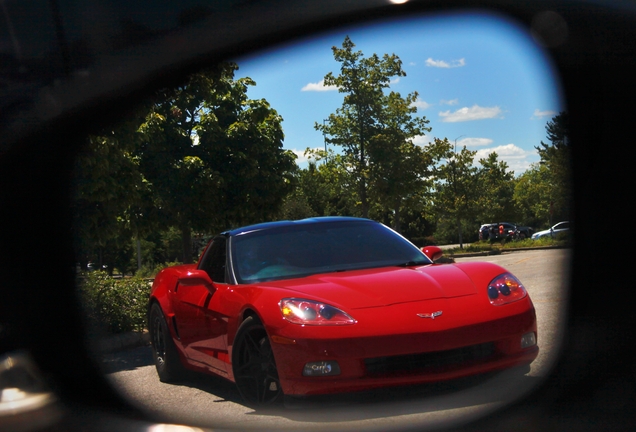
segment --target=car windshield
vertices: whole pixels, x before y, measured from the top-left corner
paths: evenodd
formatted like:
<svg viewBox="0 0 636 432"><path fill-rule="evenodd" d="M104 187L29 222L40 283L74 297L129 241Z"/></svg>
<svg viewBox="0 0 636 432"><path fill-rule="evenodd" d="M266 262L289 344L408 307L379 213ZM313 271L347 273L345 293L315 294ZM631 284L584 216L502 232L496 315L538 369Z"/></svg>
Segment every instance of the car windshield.
<svg viewBox="0 0 636 432"><path fill-rule="evenodd" d="M250 283L307 276L313 274L389 266L423 265L432 263L417 247L383 225L368 221L339 221L337 222L303 223L248 232L232 237L232 257L235 274L239 283Z"/></svg>

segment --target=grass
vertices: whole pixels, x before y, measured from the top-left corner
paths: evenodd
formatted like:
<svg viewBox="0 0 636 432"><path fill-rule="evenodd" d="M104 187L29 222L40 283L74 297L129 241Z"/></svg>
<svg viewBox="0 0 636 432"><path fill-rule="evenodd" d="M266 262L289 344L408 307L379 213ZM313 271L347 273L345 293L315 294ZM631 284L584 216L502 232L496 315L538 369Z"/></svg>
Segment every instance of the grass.
<svg viewBox="0 0 636 432"><path fill-rule="evenodd" d="M451 256L455 254L468 253L489 252L495 254L500 253L508 249L527 248L534 248L550 246L558 246L562 247L567 246L567 239L553 239L549 237L544 237L537 240L528 239L499 242L479 241L466 246L462 250L460 247L445 250L444 253Z"/></svg>

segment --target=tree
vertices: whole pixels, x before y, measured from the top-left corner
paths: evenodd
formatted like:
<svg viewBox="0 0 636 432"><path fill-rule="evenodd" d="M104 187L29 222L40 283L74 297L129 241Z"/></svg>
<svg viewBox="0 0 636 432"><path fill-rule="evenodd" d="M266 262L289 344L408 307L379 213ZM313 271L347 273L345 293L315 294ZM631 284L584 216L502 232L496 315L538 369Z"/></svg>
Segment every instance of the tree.
<svg viewBox="0 0 636 432"><path fill-rule="evenodd" d="M305 154L308 158L308 167L298 172L297 189L293 196L304 201L311 210L309 216L353 216L356 212L356 196L353 190L354 183L351 165L346 162L347 158L330 150L328 151L307 149Z"/></svg>
<svg viewBox="0 0 636 432"><path fill-rule="evenodd" d="M111 265L108 270L112 272L114 262L125 267L131 253L130 238L137 227L130 223L130 216L138 210L149 189L139 169L138 161L133 154L138 139L137 128L142 118L134 114L131 119L123 123L114 129L102 131L99 135L89 136L83 149L76 158L74 176L75 186L74 213L75 219L74 223L76 250L83 266L89 260L96 260L100 268L107 260Z"/></svg>
<svg viewBox="0 0 636 432"><path fill-rule="evenodd" d="M522 220L528 225L536 227L543 227L549 224L550 218L550 206L552 190L550 179L551 175L548 168L545 164L534 164L520 176L516 181L513 199L514 203L521 215Z"/></svg>
<svg viewBox="0 0 636 432"><path fill-rule="evenodd" d="M550 225L552 225L552 217L561 220L569 218L572 186L571 175L571 159L568 126L568 116L566 112L561 112L550 120L546 126L547 137L550 143L541 142L540 146L535 146L541 159L540 163L546 166L549 172L550 198Z"/></svg>
<svg viewBox="0 0 636 432"><path fill-rule="evenodd" d="M460 152L452 151L450 142L446 138L442 140L435 138L435 143L444 154L445 163L438 166L436 172L437 191L435 197L435 203L437 211L443 222L452 222L457 230L460 247L463 247L462 224L467 221L472 222L477 209L479 198L479 192L478 169L472 164L476 151L470 151L464 146Z"/></svg>
<svg viewBox="0 0 636 432"><path fill-rule="evenodd" d="M192 262L191 230L217 231L231 226L265 220L276 214L284 198L293 187L294 154L282 149L283 138L282 119L266 100L250 100L247 96L247 87L256 84L249 78L234 80L234 73L238 66L232 63L222 63L213 69L193 75L181 86L160 91L140 130L144 137L139 151L140 167L145 177L152 185L155 201L161 212L165 226L176 226L181 231L183 244L183 262Z"/></svg>
<svg viewBox="0 0 636 432"><path fill-rule="evenodd" d="M368 188L369 184L369 159L368 148L370 140L380 132L381 128L379 123L386 101L383 90L389 87L391 78L406 75L401 66L401 61L395 54L391 55L386 54L381 58L374 54L366 59L361 51L353 51L355 45L347 35L340 49L334 46L332 50L336 61L341 63L340 74L336 76L330 71L324 78L324 85L337 87L340 92L345 94L342 107L337 109L335 114L330 115L326 124L315 123L315 129L326 135L327 142L342 147L345 156L352 165L362 216L368 218L369 206Z"/></svg>
<svg viewBox="0 0 636 432"><path fill-rule="evenodd" d="M519 214L513 199L515 187L515 183L514 172L508 170L508 164L504 161L499 161L497 153L493 152L486 157L479 160L480 167L478 173L478 183L480 188L478 204L478 222L482 223L508 221L515 222Z"/></svg>
<svg viewBox="0 0 636 432"><path fill-rule="evenodd" d="M410 93L406 98L402 98L399 93L392 92L384 98L383 108L379 113L377 132L369 141L369 160L370 184L373 195L383 209L390 210L393 215L392 225L397 232L401 231L401 210L406 200L429 186L430 167L440 159L432 152L428 152L413 143L413 138L431 131L430 127L425 126L430 122L424 117L412 117L417 110L414 104L418 96L417 92Z"/></svg>

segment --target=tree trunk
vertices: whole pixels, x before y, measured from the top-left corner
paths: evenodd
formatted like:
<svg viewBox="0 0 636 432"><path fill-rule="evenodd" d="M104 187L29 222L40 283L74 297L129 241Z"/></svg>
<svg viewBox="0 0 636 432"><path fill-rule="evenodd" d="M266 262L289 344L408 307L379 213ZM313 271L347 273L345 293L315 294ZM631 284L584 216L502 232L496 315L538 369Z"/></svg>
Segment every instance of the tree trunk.
<svg viewBox="0 0 636 432"><path fill-rule="evenodd" d="M141 250L141 245L139 237L137 235L136 242L137 262L138 270L140 270L142 265Z"/></svg>

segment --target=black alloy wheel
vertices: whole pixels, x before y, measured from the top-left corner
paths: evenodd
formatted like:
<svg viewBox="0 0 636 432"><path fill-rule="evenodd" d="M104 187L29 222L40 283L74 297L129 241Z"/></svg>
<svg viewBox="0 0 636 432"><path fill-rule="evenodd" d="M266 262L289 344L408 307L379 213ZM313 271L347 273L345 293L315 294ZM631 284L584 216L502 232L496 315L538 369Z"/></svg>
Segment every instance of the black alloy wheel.
<svg viewBox="0 0 636 432"><path fill-rule="evenodd" d="M154 303L151 308L149 315L149 327L153 356L157 372L162 382L172 382L180 380L186 377L186 371L181 362L175 345L167 325L163 312L158 304Z"/></svg>
<svg viewBox="0 0 636 432"><path fill-rule="evenodd" d="M234 344L232 360L235 381L238 389L246 404L254 408L268 406L283 400L283 394L280 384L274 357L270 342L264 327L256 317L248 317L243 321L237 332Z"/></svg>

